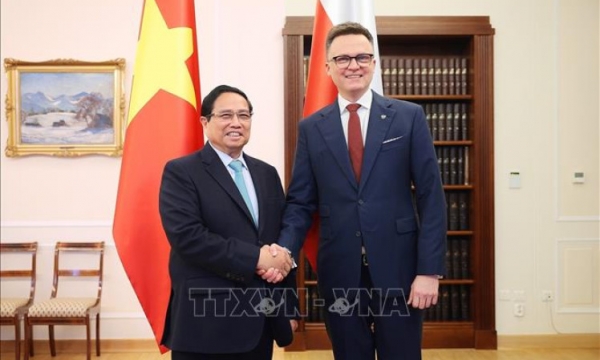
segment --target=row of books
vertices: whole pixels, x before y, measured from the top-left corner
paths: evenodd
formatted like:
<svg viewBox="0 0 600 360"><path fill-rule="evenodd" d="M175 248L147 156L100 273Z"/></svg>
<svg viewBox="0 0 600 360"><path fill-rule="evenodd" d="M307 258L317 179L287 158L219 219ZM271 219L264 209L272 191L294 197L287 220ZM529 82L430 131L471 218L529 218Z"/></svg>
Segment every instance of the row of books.
<svg viewBox="0 0 600 360"><path fill-rule="evenodd" d="M437 321L441 322L450 321L466 321L470 320L470 286L466 285L441 285L439 290L438 303L434 306L429 308L424 311L424 321Z"/></svg>
<svg viewBox="0 0 600 360"><path fill-rule="evenodd" d="M468 95L468 57L414 57L392 56L381 56L382 83L384 95ZM304 56L303 60L305 89L307 82L310 56Z"/></svg>
<svg viewBox="0 0 600 360"><path fill-rule="evenodd" d="M439 289L438 303L423 312L424 321L435 321L439 322L454 321L467 321L471 318L470 311L470 291L471 289L469 285L441 285ZM316 286L311 286L306 289L306 313L303 314L307 322L315 323L324 322L325 311L327 311L324 300L319 298L318 290Z"/></svg>
<svg viewBox="0 0 600 360"><path fill-rule="evenodd" d="M426 119L433 141L460 141L469 140L468 115L468 108L466 103L427 103L421 104L426 115Z"/></svg>
<svg viewBox="0 0 600 360"><path fill-rule="evenodd" d="M447 240L447 248L445 256L446 279L470 279L470 242L468 238L449 237Z"/></svg>
<svg viewBox="0 0 600 360"><path fill-rule="evenodd" d="M447 147L437 147L435 149L442 181L444 185L469 185L469 148L460 146L449 146Z"/></svg>
<svg viewBox="0 0 600 360"><path fill-rule="evenodd" d="M384 95L466 95L468 92L468 59L465 57L416 57L388 56L381 56L382 80Z"/></svg>
<svg viewBox="0 0 600 360"><path fill-rule="evenodd" d="M447 229L450 231L460 231L469 230L469 193L465 191L446 191L447 222Z"/></svg>

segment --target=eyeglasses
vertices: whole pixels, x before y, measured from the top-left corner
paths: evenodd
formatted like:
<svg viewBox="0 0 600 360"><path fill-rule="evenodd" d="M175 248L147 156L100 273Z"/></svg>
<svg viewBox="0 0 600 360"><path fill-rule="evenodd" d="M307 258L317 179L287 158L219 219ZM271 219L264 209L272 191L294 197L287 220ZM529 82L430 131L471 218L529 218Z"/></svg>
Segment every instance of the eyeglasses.
<svg viewBox="0 0 600 360"><path fill-rule="evenodd" d="M218 119L223 122L229 122L233 120L233 118L237 116L238 120L241 122L247 122L251 121L252 117L253 114L247 111L231 112L233 111L223 111L225 112L217 113L212 113L205 117L209 118L211 117L215 117Z"/></svg>
<svg viewBox="0 0 600 360"><path fill-rule="evenodd" d="M334 61L337 67L341 69L345 69L349 67L352 60L356 60L356 62L360 67L364 67L369 66L374 56L373 54L359 54L355 56L342 55L333 57L330 61Z"/></svg>

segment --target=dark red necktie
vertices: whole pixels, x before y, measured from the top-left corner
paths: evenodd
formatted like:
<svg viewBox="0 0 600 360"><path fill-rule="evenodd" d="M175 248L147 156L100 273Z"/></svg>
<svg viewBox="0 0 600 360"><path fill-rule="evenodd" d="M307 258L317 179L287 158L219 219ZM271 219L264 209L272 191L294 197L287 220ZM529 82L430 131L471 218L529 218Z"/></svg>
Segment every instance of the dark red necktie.
<svg viewBox="0 0 600 360"><path fill-rule="evenodd" d="M348 134L348 145L350 157L354 172L357 182L360 182L361 169L362 163L364 146L362 136L360 120L357 111L361 104L350 104L346 107L349 111Z"/></svg>

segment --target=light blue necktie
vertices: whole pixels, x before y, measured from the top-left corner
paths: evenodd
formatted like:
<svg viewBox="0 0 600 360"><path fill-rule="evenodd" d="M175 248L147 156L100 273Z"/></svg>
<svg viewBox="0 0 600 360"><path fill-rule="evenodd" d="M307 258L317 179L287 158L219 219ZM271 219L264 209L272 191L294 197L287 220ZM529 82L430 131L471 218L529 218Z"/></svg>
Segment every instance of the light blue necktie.
<svg viewBox="0 0 600 360"><path fill-rule="evenodd" d="M240 192L251 214L255 224L257 223L257 219L254 213L253 207L247 189L242 172L243 166L242 162L238 160L233 160L228 166L234 170L235 174L234 181Z"/></svg>

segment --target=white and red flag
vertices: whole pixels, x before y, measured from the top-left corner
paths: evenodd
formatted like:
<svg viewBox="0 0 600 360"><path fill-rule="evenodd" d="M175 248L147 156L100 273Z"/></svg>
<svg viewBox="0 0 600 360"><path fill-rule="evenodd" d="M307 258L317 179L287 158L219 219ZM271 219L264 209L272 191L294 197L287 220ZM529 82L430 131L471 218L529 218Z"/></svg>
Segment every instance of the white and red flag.
<svg viewBox="0 0 600 360"><path fill-rule="evenodd" d="M312 39L307 85L303 114L304 118L334 101L337 95L337 90L330 77L327 75L325 65L328 59L325 50L326 37L329 30L335 25L345 22L350 21L359 23L369 30L374 39L374 54L376 61L376 65L371 87L376 92L383 95L380 60L373 4L373 0L317 0ZM316 258L318 243L318 229L317 218L316 216L312 227L309 231L304 247L304 252L312 266L316 271Z"/></svg>

